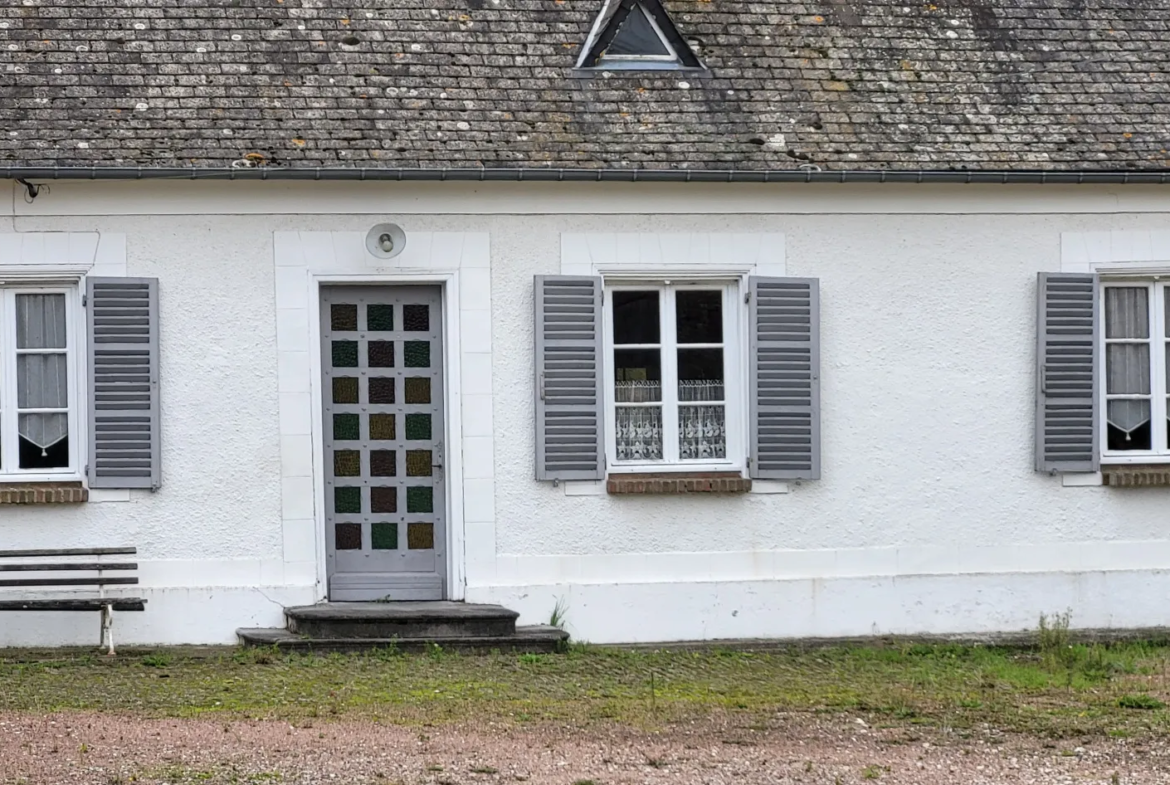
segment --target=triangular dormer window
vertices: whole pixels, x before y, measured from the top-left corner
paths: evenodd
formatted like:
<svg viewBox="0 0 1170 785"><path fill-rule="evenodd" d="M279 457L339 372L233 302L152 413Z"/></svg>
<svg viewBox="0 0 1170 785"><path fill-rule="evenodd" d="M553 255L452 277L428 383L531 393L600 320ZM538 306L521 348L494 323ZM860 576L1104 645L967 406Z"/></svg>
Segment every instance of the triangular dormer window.
<svg viewBox="0 0 1170 785"><path fill-rule="evenodd" d="M596 22L583 55L578 64L579 68L614 70L660 70L696 68L703 67L666 12L659 0L608 0Z"/></svg>

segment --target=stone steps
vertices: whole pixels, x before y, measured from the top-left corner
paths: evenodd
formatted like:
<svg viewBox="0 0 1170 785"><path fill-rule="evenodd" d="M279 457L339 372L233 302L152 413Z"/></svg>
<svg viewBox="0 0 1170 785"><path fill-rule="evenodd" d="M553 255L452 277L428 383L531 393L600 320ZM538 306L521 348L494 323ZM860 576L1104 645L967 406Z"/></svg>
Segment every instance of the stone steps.
<svg viewBox="0 0 1170 785"><path fill-rule="evenodd" d="M340 602L285 608L286 629L241 629L236 632L243 645L271 647L291 651L348 652L393 647L405 651L427 649L433 644L445 649L500 650L546 652L561 650L569 638L567 633L553 626L516 627L517 613L500 606L435 601L371 603Z"/></svg>

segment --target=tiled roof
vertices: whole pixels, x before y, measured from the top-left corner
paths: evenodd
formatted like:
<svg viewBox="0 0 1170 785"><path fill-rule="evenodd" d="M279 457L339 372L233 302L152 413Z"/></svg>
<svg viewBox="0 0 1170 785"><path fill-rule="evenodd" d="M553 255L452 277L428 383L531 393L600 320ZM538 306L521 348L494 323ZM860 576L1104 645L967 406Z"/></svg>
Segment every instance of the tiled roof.
<svg viewBox="0 0 1170 785"><path fill-rule="evenodd" d="M18 0L0 5L0 165L225 167L242 160L278 167L555 167L681 169L1004 169L1156 169L1170 166L1170 5L1160 0L754 0L665 0L667 9L711 73L575 74L573 68L602 0Z"/></svg>

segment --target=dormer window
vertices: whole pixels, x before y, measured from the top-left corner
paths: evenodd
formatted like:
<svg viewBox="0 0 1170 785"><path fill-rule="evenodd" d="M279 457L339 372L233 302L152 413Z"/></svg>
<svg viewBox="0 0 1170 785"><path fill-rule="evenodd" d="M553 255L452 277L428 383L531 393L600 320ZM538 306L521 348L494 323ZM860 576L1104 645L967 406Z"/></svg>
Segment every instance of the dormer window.
<svg viewBox="0 0 1170 785"><path fill-rule="evenodd" d="M608 0L592 30L578 68L604 70L657 70L700 69L704 67L681 35L659 0Z"/></svg>

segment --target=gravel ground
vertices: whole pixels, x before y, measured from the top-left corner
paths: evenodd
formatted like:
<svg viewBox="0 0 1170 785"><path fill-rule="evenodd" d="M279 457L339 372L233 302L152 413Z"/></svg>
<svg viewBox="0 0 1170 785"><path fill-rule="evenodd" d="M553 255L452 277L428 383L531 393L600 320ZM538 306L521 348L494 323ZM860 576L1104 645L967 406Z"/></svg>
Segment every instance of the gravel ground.
<svg viewBox="0 0 1170 785"><path fill-rule="evenodd" d="M1059 785L1063 783L1133 784L1170 782L1170 745L1163 739L1071 739L1055 742L985 731L963 735L909 726L877 729L858 717L783 714L764 724L729 715L652 732L602 724L581 728L548 726L406 727L345 720L304 722L149 719L115 714L69 713L45 715L0 713L0 783L126 785L130 783L403 783L408 785L523 782L568 785L635 783L796 783L837 785L872 782L910 785L947 783Z"/></svg>

